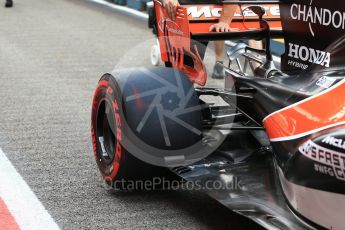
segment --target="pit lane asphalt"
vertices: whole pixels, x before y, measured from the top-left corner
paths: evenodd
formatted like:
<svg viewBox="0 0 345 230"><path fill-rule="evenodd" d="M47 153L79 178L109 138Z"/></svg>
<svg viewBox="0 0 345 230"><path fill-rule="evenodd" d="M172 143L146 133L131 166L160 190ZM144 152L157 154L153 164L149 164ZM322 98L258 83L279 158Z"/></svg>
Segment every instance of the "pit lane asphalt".
<svg viewBox="0 0 345 230"><path fill-rule="evenodd" d="M16 1L13 9L0 8L0 146L10 160L54 219L62 229L229 229L258 228L255 224L229 211L202 192L177 191L110 193L104 190L102 181L93 158L90 136L90 110L93 91L101 74L112 70L116 64L123 59L123 55L136 44L146 39L151 39L152 35L146 27L146 23L90 2L81 0L23 0ZM149 45L139 50L137 56L126 58L140 65L149 66L148 52ZM137 61L138 56L145 57Z"/></svg>

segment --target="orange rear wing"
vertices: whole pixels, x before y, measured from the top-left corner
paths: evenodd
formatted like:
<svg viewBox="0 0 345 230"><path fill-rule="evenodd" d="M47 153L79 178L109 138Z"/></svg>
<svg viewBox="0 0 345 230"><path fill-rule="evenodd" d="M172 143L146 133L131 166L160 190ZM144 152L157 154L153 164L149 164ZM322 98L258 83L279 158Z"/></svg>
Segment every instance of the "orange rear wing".
<svg viewBox="0 0 345 230"><path fill-rule="evenodd" d="M209 31L210 26L214 24L218 21L223 9L223 5L183 5L178 7L175 20L170 19L162 4L159 0L155 0L154 5L156 16L158 37L160 45L162 61L171 63L173 67L181 70L187 74L192 81L200 85L204 85L206 81L206 71L201 58L196 47L191 47L191 40L203 41L241 39L263 39L267 33L261 28L258 16L253 12L247 9L248 6L259 5L265 8L266 12L264 18L270 25L272 37L282 37L282 28L281 24L278 4L272 4L272 1L261 2L261 1L252 2L248 1L240 2L222 2L225 4L234 4L239 5L239 11L235 13L235 17L231 23L231 32L224 33L220 33ZM187 66L184 62L186 55L193 60L193 66Z"/></svg>
<svg viewBox="0 0 345 230"><path fill-rule="evenodd" d="M258 1L254 4L248 4L251 2L247 1L248 2L232 2L230 3L239 5L238 10L235 14L233 19L230 25L231 29L231 33L218 33L209 31L210 26L218 21L221 15L224 5L183 5L187 10L190 32L192 37L197 40L224 40L253 38L256 39L263 37L258 16L255 13L248 9L249 6L258 5L262 6L266 12L263 18L268 21L271 31L272 36L282 38L282 26L280 16L279 4L266 3L262 3Z"/></svg>
<svg viewBox="0 0 345 230"><path fill-rule="evenodd" d="M280 18L280 12L279 1L223 1L223 5L207 4L182 5L181 7L185 8L187 12L184 20L188 20L189 30L192 36L201 37L205 40L215 40L238 39L244 36L245 38L253 36L256 38L255 33L251 32L256 29L260 37L260 24L258 16L255 13L248 9L249 6L258 5L265 9L265 14L263 18L269 23L271 31L271 35L276 38L277 37L282 38L282 26ZM230 26L233 30L229 33L223 33L213 36L214 32L209 31L210 26L218 21L221 15L224 5L229 5L227 4L237 5L238 9L234 16ZM155 5L158 3L161 6L160 0L155 0ZM166 15L160 15L165 17L169 17ZM157 13L157 7L155 6L156 13ZM246 35L244 34L250 32Z"/></svg>

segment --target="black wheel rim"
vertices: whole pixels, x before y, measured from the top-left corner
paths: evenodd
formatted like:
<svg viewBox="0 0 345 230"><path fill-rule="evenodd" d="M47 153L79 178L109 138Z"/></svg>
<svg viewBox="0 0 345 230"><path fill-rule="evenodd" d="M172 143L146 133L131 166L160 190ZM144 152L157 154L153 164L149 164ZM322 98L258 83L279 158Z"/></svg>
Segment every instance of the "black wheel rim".
<svg viewBox="0 0 345 230"><path fill-rule="evenodd" d="M111 103L106 100L100 102L97 112L97 125L96 129L97 145L98 146L97 151L100 157L106 164L110 164L113 162L115 155L115 151L117 142L116 137L116 122L113 108L111 105Z"/></svg>

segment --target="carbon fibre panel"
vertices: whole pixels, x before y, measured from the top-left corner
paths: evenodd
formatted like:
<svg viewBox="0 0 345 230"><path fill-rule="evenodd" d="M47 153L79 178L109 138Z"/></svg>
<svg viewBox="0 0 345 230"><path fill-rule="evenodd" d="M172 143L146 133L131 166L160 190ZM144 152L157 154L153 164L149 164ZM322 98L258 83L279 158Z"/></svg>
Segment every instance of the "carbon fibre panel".
<svg viewBox="0 0 345 230"><path fill-rule="evenodd" d="M216 153L199 163L185 167L176 168L172 170L187 181L194 183L198 189L202 189L206 192L213 198L228 208L252 220L267 229L315 229L295 215L290 209L282 193L279 182L274 169L274 164L270 152L261 150L251 154L238 162L230 153L227 157L224 154Z"/></svg>

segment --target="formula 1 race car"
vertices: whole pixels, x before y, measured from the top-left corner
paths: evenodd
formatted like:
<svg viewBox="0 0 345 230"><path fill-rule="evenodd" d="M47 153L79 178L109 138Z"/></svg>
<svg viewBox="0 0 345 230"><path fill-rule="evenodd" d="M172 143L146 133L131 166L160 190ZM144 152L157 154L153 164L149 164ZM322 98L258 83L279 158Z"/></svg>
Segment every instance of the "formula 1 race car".
<svg viewBox="0 0 345 230"><path fill-rule="evenodd" d="M175 20L170 19L159 1L154 1L154 12L148 21L158 37L162 62L168 67L141 68L115 71L102 77L95 92L92 109L92 137L95 159L105 181L114 188L126 189L130 182L150 181L158 187L164 188L164 182L180 177L204 190L212 197L230 209L253 220L267 229L343 229L343 218L345 214L345 52L345 7L341 0L284 0L278 1L225 1L220 5L207 4L199 5L180 5ZM247 39L264 39L266 48L260 51L240 42L227 50L229 62L225 66L226 76L222 83L224 87L212 88L203 86L207 83L207 73L203 60L203 45L213 40L242 40ZM232 32L224 33L209 32L209 26L219 18L219 13L225 4L238 4L241 10L231 23ZM281 56L280 67L274 62L270 49L271 38L284 38L286 52Z"/></svg>

